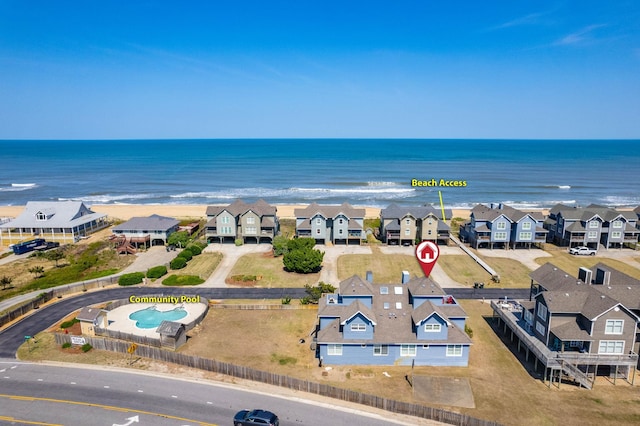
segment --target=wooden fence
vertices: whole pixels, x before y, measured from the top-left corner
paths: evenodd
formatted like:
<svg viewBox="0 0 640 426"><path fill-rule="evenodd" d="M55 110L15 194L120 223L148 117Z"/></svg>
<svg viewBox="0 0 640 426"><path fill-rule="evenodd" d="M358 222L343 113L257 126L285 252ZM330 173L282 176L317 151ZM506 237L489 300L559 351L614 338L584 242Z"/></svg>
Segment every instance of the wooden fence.
<svg viewBox="0 0 640 426"><path fill-rule="evenodd" d="M449 424L463 426L500 426L496 422L478 419L468 415L413 403L393 400L382 397L283 375L257 370L252 368L184 354L147 346L138 346L135 352L137 356L217 373L239 378L287 388L368 406L396 413L433 420ZM95 349L126 353L132 343L98 337L85 337L85 341ZM67 342L71 342L71 336L60 333L55 333L55 342L61 345Z"/></svg>

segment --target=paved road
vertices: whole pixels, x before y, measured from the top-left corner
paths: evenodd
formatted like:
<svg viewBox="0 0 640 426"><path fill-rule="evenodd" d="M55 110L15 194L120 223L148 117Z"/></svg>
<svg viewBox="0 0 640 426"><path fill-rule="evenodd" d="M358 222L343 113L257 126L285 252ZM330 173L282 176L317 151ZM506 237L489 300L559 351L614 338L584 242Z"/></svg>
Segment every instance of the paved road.
<svg viewBox="0 0 640 426"><path fill-rule="evenodd" d="M136 424L153 426L176 425L215 424L228 425L236 411L249 407L264 407L279 414L281 426L306 425L327 425L344 426L365 424L375 426L384 426L396 424L434 425L438 423L376 410L372 412L359 410L356 405L314 396L312 401L302 399L300 393L273 387L270 393L251 391L237 384L227 385L200 379L188 380L137 371L127 371L100 366L70 366L33 364L13 361L0 362L0 422L16 421L20 424L64 424L87 425L119 425L130 424L132 418L137 417Z"/></svg>

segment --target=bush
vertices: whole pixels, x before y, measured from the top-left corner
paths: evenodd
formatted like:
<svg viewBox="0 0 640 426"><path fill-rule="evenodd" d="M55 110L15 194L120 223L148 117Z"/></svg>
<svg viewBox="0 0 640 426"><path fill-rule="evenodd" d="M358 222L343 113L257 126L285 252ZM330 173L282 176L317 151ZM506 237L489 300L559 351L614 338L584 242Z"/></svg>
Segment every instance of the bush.
<svg viewBox="0 0 640 426"><path fill-rule="evenodd" d="M203 249L198 245L194 244L189 244L186 249L190 251L194 257L201 254Z"/></svg>
<svg viewBox="0 0 640 426"><path fill-rule="evenodd" d="M473 331L466 323L465 325L465 331L469 338L473 338Z"/></svg>
<svg viewBox="0 0 640 426"><path fill-rule="evenodd" d="M91 350L92 348L91 344L87 343L85 343L81 348L84 353L85 351L85 353Z"/></svg>
<svg viewBox="0 0 640 426"><path fill-rule="evenodd" d="M60 328L64 329L72 327L74 324L79 323L79 320L76 318L73 319L68 321L63 322L60 324Z"/></svg>
<svg viewBox="0 0 640 426"><path fill-rule="evenodd" d="M187 264L187 260L183 257L175 257L170 263L170 265L171 269L175 270L184 268Z"/></svg>
<svg viewBox="0 0 640 426"><path fill-rule="evenodd" d="M146 274L147 278L154 279L160 278L168 273L167 272L167 267L163 265L153 267L148 270Z"/></svg>
<svg viewBox="0 0 640 426"><path fill-rule="evenodd" d="M62 348L66 349L71 347L73 345L69 342L66 342L62 344Z"/></svg>
<svg viewBox="0 0 640 426"><path fill-rule="evenodd" d="M204 280L198 276L192 275L171 275L162 281L162 284L168 286L184 286L197 285L201 284L206 280Z"/></svg>
<svg viewBox="0 0 640 426"><path fill-rule="evenodd" d="M189 249L185 249L178 253L177 257L179 257L184 258L187 262L193 258L193 254Z"/></svg>
<svg viewBox="0 0 640 426"><path fill-rule="evenodd" d="M321 267L323 259L324 253L316 249L305 248L303 249L297 249L290 251L283 256L283 264L287 271L307 274L308 273L317 272Z"/></svg>
<svg viewBox="0 0 640 426"><path fill-rule="evenodd" d="M284 305L288 305L290 304L292 299L291 298L290 296L286 296L281 299L281 303Z"/></svg>
<svg viewBox="0 0 640 426"><path fill-rule="evenodd" d="M234 242L236 246L242 246L243 244L243 240L240 238L236 238Z"/></svg>
<svg viewBox="0 0 640 426"><path fill-rule="evenodd" d="M142 283L144 278L145 278L145 274L141 272L135 272L133 273L125 274L119 277L118 284L121 286L125 286L134 285Z"/></svg>
<svg viewBox="0 0 640 426"><path fill-rule="evenodd" d="M322 294L333 293L335 292L335 287L330 284L325 283L321 281L317 286L313 287L308 284L305 285L305 291L310 296L305 296L306 301L308 302L304 304L317 304Z"/></svg>

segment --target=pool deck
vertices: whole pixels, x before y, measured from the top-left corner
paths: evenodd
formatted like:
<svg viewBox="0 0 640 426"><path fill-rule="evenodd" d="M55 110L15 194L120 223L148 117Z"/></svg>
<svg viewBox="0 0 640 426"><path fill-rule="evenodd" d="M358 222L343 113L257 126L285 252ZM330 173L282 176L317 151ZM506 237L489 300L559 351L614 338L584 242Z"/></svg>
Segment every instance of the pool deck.
<svg viewBox="0 0 640 426"><path fill-rule="evenodd" d="M143 329L136 327L136 321L128 318L133 313L145 309L155 305L156 309L160 311L170 311L180 306L186 310L187 314L184 318L175 321L186 325L194 321L205 311L206 307L205 303L188 303L176 304L160 303L156 304L150 303L131 303L115 308L107 314L108 324L107 329L127 333L154 338L160 338L159 333L156 332L156 328Z"/></svg>

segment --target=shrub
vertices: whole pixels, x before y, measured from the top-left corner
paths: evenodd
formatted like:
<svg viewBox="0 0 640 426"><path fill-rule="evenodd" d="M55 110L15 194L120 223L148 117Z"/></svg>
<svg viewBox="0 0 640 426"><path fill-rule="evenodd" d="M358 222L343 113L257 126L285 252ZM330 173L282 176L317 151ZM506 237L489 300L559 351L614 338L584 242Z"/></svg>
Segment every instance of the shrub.
<svg viewBox="0 0 640 426"><path fill-rule="evenodd" d="M286 296L281 299L281 303L284 305L288 305L290 304L292 299L291 298L290 296Z"/></svg>
<svg viewBox="0 0 640 426"><path fill-rule="evenodd" d="M236 238L234 242L236 246L242 246L243 244L243 240L240 238Z"/></svg>
<svg viewBox="0 0 640 426"><path fill-rule="evenodd" d="M168 286L186 286L202 284L206 280L204 280L198 276L192 275L171 275L162 281L162 284Z"/></svg>
<svg viewBox="0 0 640 426"><path fill-rule="evenodd" d="M66 349L71 347L73 345L69 342L66 342L62 344L62 348Z"/></svg>
<svg viewBox="0 0 640 426"><path fill-rule="evenodd" d="M190 251L194 257L201 254L203 249L198 245L194 244L189 244L186 249Z"/></svg>
<svg viewBox="0 0 640 426"><path fill-rule="evenodd" d="M316 249L306 248L291 250L283 256L283 264L287 271L307 274L308 273L317 272L320 268L323 260L324 252Z"/></svg>
<svg viewBox="0 0 640 426"><path fill-rule="evenodd" d="M72 327L74 324L79 323L79 321L76 317L71 320L63 322L60 324L60 328L64 329Z"/></svg>
<svg viewBox="0 0 640 426"><path fill-rule="evenodd" d="M183 257L175 257L170 263L170 267L175 270L184 268L187 264L187 260Z"/></svg>
<svg viewBox="0 0 640 426"><path fill-rule="evenodd" d="M84 353L85 351L85 353L91 350L92 348L91 344L87 343L85 343L81 348Z"/></svg>
<svg viewBox="0 0 640 426"><path fill-rule="evenodd" d="M160 278L165 275L167 274L167 267L163 265L153 267L148 270L146 274L147 277L151 279L155 279Z"/></svg>
<svg viewBox="0 0 640 426"><path fill-rule="evenodd" d="M308 284L305 285L305 291L310 296L306 296L307 301L308 302L304 304L317 304L322 294L329 293L334 293L335 287L330 284L325 283L321 281L317 286L313 287Z"/></svg>
<svg viewBox="0 0 640 426"><path fill-rule="evenodd" d="M141 272L135 272L133 273L125 274L119 277L118 284L121 286L126 286L138 284L142 283L143 279L145 278L145 274Z"/></svg>
<svg viewBox="0 0 640 426"><path fill-rule="evenodd" d="M465 331L469 338L473 338L473 332L472 328L465 324Z"/></svg>
<svg viewBox="0 0 640 426"><path fill-rule="evenodd" d="M184 258L187 262L193 258L193 254L189 249L185 249L178 253L177 257L179 257Z"/></svg>

